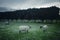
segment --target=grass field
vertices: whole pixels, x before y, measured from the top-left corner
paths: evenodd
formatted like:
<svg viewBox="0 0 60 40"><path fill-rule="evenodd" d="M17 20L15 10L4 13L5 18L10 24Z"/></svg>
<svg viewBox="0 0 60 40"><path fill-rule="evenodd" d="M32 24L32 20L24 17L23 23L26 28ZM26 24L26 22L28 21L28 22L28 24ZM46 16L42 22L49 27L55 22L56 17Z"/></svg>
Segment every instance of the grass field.
<svg viewBox="0 0 60 40"><path fill-rule="evenodd" d="M26 22L14 21L10 21L8 25L6 23L2 22L0 22L0 40L60 40L60 24L58 23L52 24L54 23L38 23L28 22L24 23ZM21 26L22 25L30 25L31 27L31 28L28 33L19 33L19 26ZM48 28L46 32L43 32L41 28L40 30L40 25L48 25Z"/></svg>

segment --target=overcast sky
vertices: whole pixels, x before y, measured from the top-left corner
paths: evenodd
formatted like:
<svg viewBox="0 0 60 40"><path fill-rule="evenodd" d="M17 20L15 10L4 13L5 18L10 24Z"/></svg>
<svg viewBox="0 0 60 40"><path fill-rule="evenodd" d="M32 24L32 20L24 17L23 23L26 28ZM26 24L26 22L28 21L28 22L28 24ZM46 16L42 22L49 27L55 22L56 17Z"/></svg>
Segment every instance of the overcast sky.
<svg viewBox="0 0 60 40"><path fill-rule="evenodd" d="M2 7L10 9L17 9L15 10L21 9L34 8L38 8L45 7L54 6L54 5L58 7L60 7L60 0L0 0L0 7L4 8Z"/></svg>

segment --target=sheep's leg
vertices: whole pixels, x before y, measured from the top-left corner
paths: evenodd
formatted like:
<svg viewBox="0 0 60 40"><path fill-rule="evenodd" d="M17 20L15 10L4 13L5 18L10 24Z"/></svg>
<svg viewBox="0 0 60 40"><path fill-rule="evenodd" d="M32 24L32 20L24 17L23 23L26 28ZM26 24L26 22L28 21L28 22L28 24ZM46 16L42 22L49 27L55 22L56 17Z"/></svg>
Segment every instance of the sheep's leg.
<svg viewBox="0 0 60 40"><path fill-rule="evenodd" d="M27 32L28 34L28 29Z"/></svg>
<svg viewBox="0 0 60 40"><path fill-rule="evenodd" d="M43 30L43 32L46 32L46 30Z"/></svg>
<svg viewBox="0 0 60 40"><path fill-rule="evenodd" d="M47 29L46 29L44 30L43 31L43 32L47 32Z"/></svg>
<svg viewBox="0 0 60 40"><path fill-rule="evenodd" d="M18 32L21 33L21 31Z"/></svg>

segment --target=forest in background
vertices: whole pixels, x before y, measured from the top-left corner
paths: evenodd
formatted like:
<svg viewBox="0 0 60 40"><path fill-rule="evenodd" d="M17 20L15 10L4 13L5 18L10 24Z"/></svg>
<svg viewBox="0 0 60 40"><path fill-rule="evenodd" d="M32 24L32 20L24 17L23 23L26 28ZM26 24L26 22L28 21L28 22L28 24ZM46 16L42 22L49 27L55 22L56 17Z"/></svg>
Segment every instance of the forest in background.
<svg viewBox="0 0 60 40"><path fill-rule="evenodd" d="M60 20L59 10L60 10L58 7L54 6L46 8L32 8L25 10L20 10L12 11L4 12L0 12L0 20L4 19L11 20L9 19L14 20L19 20L17 19L24 20L43 20L41 21L46 20L51 20L49 21L54 20Z"/></svg>

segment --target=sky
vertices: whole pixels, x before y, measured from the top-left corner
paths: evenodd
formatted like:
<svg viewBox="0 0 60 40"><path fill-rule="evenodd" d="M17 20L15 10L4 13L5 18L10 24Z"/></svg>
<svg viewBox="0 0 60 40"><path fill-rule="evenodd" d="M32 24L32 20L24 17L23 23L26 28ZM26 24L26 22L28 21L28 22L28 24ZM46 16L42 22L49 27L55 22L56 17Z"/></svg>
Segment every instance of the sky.
<svg viewBox="0 0 60 40"><path fill-rule="evenodd" d="M60 0L0 0L0 11L8 10L13 10L11 9L17 10L22 9L35 8L48 7L52 6L56 6L60 8ZM3 10L1 10L1 9L2 9Z"/></svg>

